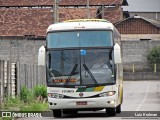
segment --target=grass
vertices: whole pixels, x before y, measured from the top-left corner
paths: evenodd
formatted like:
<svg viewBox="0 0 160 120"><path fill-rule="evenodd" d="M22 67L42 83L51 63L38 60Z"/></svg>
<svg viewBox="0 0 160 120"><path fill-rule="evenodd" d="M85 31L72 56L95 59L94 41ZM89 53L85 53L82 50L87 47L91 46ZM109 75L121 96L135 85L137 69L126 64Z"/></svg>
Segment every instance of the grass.
<svg viewBox="0 0 160 120"><path fill-rule="evenodd" d="M34 103L35 102L29 104L29 105L21 107L20 111L48 111L49 110L48 107L48 103L38 103L40 102Z"/></svg>
<svg viewBox="0 0 160 120"><path fill-rule="evenodd" d="M0 109L2 111L47 111L49 110L48 103L46 102L38 101L35 99L31 101L25 103L24 101L20 100L20 97L15 97L17 98L9 98L7 102L2 105Z"/></svg>
<svg viewBox="0 0 160 120"><path fill-rule="evenodd" d="M27 103L23 103L25 102L21 101L19 97L14 98L16 99L13 98L9 99L7 103L6 103L1 107L0 111L11 111L26 112L24 111L28 112L30 111L33 112L31 111L37 112L35 111L40 112L45 111L49 111L48 103L46 101L45 103L36 101L37 100L32 100L34 101ZM0 118L0 120L12 120L12 118Z"/></svg>
<svg viewBox="0 0 160 120"><path fill-rule="evenodd" d="M33 89L34 91L27 89L29 88L23 87L22 88L20 95L15 97L16 98L10 97L9 96L5 103L0 106L0 111L24 111L22 112L29 111L35 111L40 112L45 111L49 111L48 103L46 99L46 93L47 95L46 89L43 88L45 87L37 87L37 85L35 89ZM11 118L0 118L0 120L11 120ZM35 94L35 90L37 93L39 94Z"/></svg>

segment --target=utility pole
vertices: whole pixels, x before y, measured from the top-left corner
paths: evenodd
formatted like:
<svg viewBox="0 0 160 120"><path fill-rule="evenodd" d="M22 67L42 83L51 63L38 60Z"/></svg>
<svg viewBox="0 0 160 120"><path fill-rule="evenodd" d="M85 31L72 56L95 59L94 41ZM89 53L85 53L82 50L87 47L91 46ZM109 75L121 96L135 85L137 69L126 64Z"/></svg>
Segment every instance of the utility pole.
<svg viewBox="0 0 160 120"><path fill-rule="evenodd" d="M102 7L102 19L104 19L104 9L105 9L103 4Z"/></svg>
<svg viewBox="0 0 160 120"><path fill-rule="evenodd" d="M59 22L59 7L58 0L54 0L54 23Z"/></svg>
<svg viewBox="0 0 160 120"><path fill-rule="evenodd" d="M87 16L88 20L90 17L89 4L89 0L87 0Z"/></svg>

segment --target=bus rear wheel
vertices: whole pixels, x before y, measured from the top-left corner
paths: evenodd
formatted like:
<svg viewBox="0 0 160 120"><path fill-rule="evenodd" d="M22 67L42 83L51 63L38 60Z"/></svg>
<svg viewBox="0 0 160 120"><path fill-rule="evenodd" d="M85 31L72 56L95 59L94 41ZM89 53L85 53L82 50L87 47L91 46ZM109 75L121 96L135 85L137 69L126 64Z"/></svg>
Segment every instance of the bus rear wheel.
<svg viewBox="0 0 160 120"><path fill-rule="evenodd" d="M62 117L62 111L60 110L51 110L53 111L53 115L55 118L59 118Z"/></svg>

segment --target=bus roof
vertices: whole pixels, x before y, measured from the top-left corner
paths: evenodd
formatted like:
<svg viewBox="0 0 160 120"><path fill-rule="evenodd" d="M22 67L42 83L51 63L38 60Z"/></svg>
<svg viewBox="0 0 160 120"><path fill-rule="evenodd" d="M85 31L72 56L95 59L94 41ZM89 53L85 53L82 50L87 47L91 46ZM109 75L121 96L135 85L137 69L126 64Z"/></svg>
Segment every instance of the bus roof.
<svg viewBox="0 0 160 120"><path fill-rule="evenodd" d="M88 30L92 29L93 31L93 29L97 30L100 29L113 30L114 28L113 24L106 20L102 19L77 19L73 20L67 20L63 22L59 23L57 23L53 24L48 27L47 32L54 31L60 31L75 30Z"/></svg>

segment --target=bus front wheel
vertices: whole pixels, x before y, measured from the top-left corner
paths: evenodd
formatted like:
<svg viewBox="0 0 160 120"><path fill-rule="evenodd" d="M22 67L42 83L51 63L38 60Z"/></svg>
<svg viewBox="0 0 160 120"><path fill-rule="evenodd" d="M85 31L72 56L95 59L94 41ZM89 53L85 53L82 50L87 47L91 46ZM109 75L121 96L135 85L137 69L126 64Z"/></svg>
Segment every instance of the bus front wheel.
<svg viewBox="0 0 160 120"><path fill-rule="evenodd" d="M53 111L53 115L55 118L59 118L62 117L62 111L60 110L51 110Z"/></svg>
<svg viewBox="0 0 160 120"><path fill-rule="evenodd" d="M116 108L116 113L121 113L121 104L119 104Z"/></svg>
<svg viewBox="0 0 160 120"><path fill-rule="evenodd" d="M116 108L106 108L106 114L108 114L108 116L116 116Z"/></svg>

